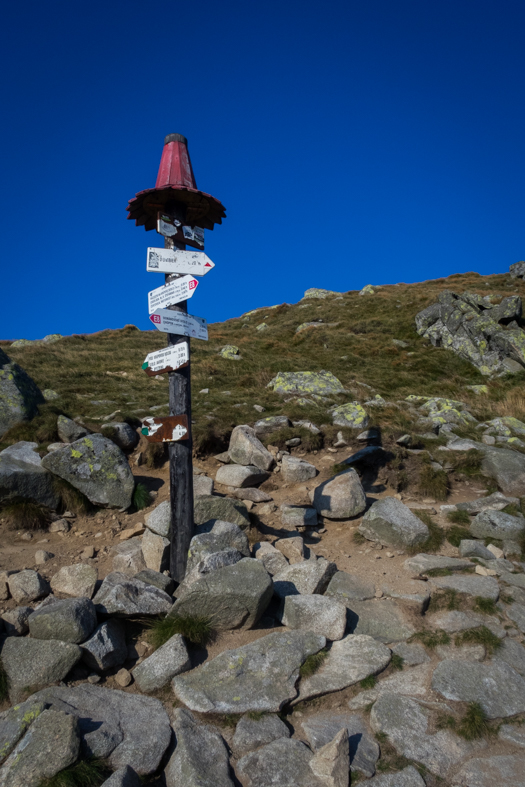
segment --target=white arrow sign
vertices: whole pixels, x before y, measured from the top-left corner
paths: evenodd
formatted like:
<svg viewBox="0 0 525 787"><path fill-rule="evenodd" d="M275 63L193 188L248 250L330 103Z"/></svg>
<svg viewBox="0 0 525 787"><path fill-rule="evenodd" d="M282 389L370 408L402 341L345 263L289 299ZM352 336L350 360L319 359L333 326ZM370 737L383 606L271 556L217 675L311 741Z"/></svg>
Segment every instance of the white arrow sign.
<svg viewBox="0 0 525 787"><path fill-rule="evenodd" d="M175 311L164 309L159 309L154 314L150 315L150 319L158 330L168 333L193 337L204 340L208 340L208 333L206 321L202 318L198 317L179 311Z"/></svg>
<svg viewBox="0 0 525 787"><path fill-rule="evenodd" d="M142 366L148 375L160 374L169 371L173 371L187 364L189 360L189 348L187 342L183 342L148 354Z"/></svg>
<svg viewBox="0 0 525 787"><path fill-rule="evenodd" d="M198 285L198 280L191 276L187 275L172 281L148 293L148 301L149 315L158 309L177 304L192 297Z"/></svg>
<svg viewBox="0 0 525 787"><path fill-rule="evenodd" d="M214 264L204 252L184 250L155 248L148 247L147 252L147 271L156 272L190 274L199 276L203 276L214 267Z"/></svg>

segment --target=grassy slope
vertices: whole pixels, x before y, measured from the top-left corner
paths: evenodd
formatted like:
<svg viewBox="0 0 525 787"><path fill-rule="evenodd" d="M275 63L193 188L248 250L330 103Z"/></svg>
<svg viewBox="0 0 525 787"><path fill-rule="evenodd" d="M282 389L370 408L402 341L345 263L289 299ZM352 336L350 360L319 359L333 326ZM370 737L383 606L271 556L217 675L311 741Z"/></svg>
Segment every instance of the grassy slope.
<svg viewBox="0 0 525 787"><path fill-rule="evenodd" d="M325 406L302 406L294 402L283 404L283 398L265 387L278 371L327 370L335 374L352 394L335 396L332 401L340 403L354 399L365 401L373 392L358 385L363 382L390 401L398 401L411 393L446 396L471 402L479 418L505 414L525 417L524 374L489 382L489 395L480 397L466 390L464 385L488 382L473 367L446 350L433 348L415 334L414 315L435 300L443 289L505 295L519 293L525 301L525 282L502 275L484 277L471 273L417 284L404 284L382 287L373 295L359 296L357 290L342 294L342 299L308 299L295 304L261 309L247 318L240 317L210 326L208 342L192 341L193 413L197 442L201 447L219 451L221 441L214 438L228 433L234 425L253 421L258 416L252 405L259 404L266 408L265 416L284 412L292 418L309 418L319 425L330 422ZM53 388L62 396L55 404L70 416L80 416L95 426L102 417L119 408L123 414L147 415L150 407L168 404L166 375L160 380L147 377L140 367L147 353L165 346L165 336L157 331L140 332L131 325L121 330L66 338L54 344L11 348L5 341L2 348L31 374L41 388ZM404 412L389 408L369 410L376 424L399 429L410 428ZM224 344L237 344L243 356L241 361L224 360L217 353ZM335 325L305 330L296 335L295 330L300 324L320 319ZM410 343L409 348L399 349L391 340L400 339ZM269 326L263 332L255 329L262 321ZM109 400L114 403L92 404L92 400ZM126 376L110 375L106 372L125 372ZM211 389L208 395L198 393L203 388ZM167 413L167 408L154 411L158 414Z"/></svg>

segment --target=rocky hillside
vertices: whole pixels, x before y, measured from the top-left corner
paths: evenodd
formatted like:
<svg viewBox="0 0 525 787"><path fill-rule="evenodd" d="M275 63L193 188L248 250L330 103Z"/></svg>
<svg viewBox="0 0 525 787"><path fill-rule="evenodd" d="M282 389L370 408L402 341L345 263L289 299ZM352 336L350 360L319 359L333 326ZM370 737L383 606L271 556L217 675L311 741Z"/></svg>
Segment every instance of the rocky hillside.
<svg viewBox="0 0 525 787"><path fill-rule="evenodd" d="M0 357L0 591L1 642L0 785L15 786L197 787L344 787L361 782L374 787L522 787L525 766L525 372L510 342L522 333L521 302L525 289L522 277L465 275L421 284L378 287L342 294L311 289L299 304L267 307L211 327L209 343L194 343L193 383L195 528L185 580L176 587L168 573L169 481L164 451L149 448L139 434L141 416L167 412L167 379L147 377L140 367L147 353L164 345L162 335L130 327L89 336L48 337L42 342L3 342ZM479 356L493 353L489 373L458 340L469 332ZM495 338L493 348L482 345L482 330Z"/></svg>

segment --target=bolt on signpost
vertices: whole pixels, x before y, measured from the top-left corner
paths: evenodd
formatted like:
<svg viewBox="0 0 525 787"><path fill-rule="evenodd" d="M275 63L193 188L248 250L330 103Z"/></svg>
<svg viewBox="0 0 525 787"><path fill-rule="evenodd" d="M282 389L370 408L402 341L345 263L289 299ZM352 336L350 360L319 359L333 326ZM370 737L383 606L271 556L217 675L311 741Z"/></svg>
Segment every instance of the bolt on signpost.
<svg viewBox="0 0 525 787"><path fill-rule="evenodd" d="M200 282L196 277L202 277L215 266L204 252L204 231L222 223L226 211L219 200L197 189L185 138L178 134L169 134L165 140L155 188L139 192L128 204L128 217L147 230L156 229L164 238L164 248L147 248L147 271L165 273L165 283L148 293L148 308L151 322L160 331L167 333L168 348L148 354L142 367L149 376L167 373L169 377L169 416L144 418L142 431L150 442L167 442L169 446L171 519L170 538L170 570L172 578L179 582L184 579L188 551L194 528L191 411L191 368L190 337L208 340L206 320L187 313L187 302L195 293Z"/></svg>

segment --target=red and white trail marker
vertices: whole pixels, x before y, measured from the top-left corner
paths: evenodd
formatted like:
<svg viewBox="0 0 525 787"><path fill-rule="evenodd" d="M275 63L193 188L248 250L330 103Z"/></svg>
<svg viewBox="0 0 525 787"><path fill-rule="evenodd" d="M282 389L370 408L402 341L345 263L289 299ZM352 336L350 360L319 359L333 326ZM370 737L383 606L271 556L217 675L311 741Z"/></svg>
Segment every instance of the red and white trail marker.
<svg viewBox="0 0 525 787"><path fill-rule="evenodd" d="M159 331L172 334L187 336L204 340L208 340L208 333L206 320L202 318L179 311L174 311L166 309L158 309L154 314L150 315L150 320Z"/></svg>
<svg viewBox="0 0 525 787"><path fill-rule="evenodd" d="M186 415L179 415L177 416L155 417L145 418L142 423L141 433L145 436L149 442L177 442L188 438L188 420Z"/></svg>
<svg viewBox="0 0 525 787"><path fill-rule="evenodd" d="M211 260L204 252L187 250L167 249L148 247L147 252L147 271L152 272L187 274L198 276L203 276L215 266Z"/></svg>
<svg viewBox="0 0 525 787"><path fill-rule="evenodd" d="M198 281L192 276L186 275L172 281L148 293L148 303L149 315L158 310L178 303L192 297L198 285Z"/></svg>

